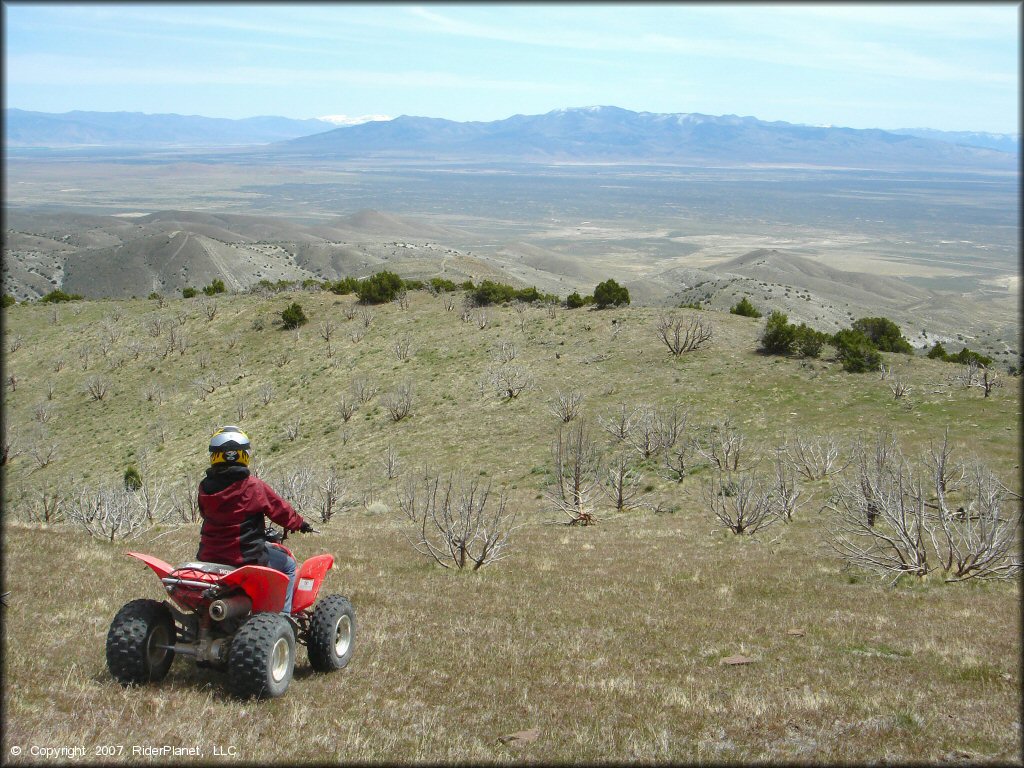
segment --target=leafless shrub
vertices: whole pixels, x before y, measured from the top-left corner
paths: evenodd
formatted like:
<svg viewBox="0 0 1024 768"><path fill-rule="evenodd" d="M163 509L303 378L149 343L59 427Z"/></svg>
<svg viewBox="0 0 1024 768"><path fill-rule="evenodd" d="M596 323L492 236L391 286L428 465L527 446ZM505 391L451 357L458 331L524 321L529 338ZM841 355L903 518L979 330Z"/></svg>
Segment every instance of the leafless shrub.
<svg viewBox="0 0 1024 768"><path fill-rule="evenodd" d="M976 384L983 390L985 399L989 397L993 389L998 387L1002 387L1002 382L996 372L986 367L982 366L982 371L980 379Z"/></svg>
<svg viewBox="0 0 1024 768"><path fill-rule="evenodd" d="M161 514L153 515L151 510L147 510L144 501L135 493L122 487L82 487L68 499L67 506L67 516L70 522L77 525L94 537L112 542L118 539L134 539L149 530L158 522L167 516Z"/></svg>
<svg viewBox="0 0 1024 768"><path fill-rule="evenodd" d="M949 442L949 433L948 426L944 433L942 445L937 447L933 444L929 444L929 451L925 460L935 481L938 495L942 496L955 491L959 488L966 475L966 470L963 464L952 459L953 449Z"/></svg>
<svg viewBox="0 0 1024 768"><path fill-rule="evenodd" d="M295 470L285 470L268 478L268 483L277 490L280 496L290 503L299 514L303 515L313 506L318 484L312 469L308 467L303 467Z"/></svg>
<svg viewBox="0 0 1024 768"><path fill-rule="evenodd" d="M619 441L624 441L628 439L637 413L636 408L629 408L624 404L620 404L619 410L607 417L598 417L599 426Z"/></svg>
<svg viewBox="0 0 1024 768"><path fill-rule="evenodd" d="M753 473L737 473L716 471L704 485L703 492L704 498L713 517L734 534L752 535L778 521L779 516L772 502L772 493L763 487L758 477Z"/></svg>
<svg viewBox="0 0 1024 768"><path fill-rule="evenodd" d="M208 322L213 321L217 313L218 307L216 300L203 297L199 303L200 310L205 314Z"/></svg>
<svg viewBox="0 0 1024 768"><path fill-rule="evenodd" d="M147 318L143 325L150 336L154 338L158 338L164 333L165 318L155 315Z"/></svg>
<svg viewBox="0 0 1024 768"><path fill-rule="evenodd" d="M912 388L903 380L895 377L890 382L890 388L893 393L895 399L901 399L911 392Z"/></svg>
<svg viewBox="0 0 1024 768"><path fill-rule="evenodd" d="M443 305L446 312L452 312L454 309L456 303L455 298L451 293L445 293L443 297Z"/></svg>
<svg viewBox="0 0 1024 768"><path fill-rule="evenodd" d="M338 403L338 410L343 422L348 422L352 418L355 409L355 405L353 402L349 401L347 397L343 396Z"/></svg>
<svg viewBox="0 0 1024 768"><path fill-rule="evenodd" d="M238 379L243 379L249 375L248 366L247 368L248 359L246 355L242 353L238 353L235 355L236 377Z"/></svg>
<svg viewBox="0 0 1024 768"><path fill-rule="evenodd" d="M977 464L973 469L960 506L951 505L937 474L935 480L936 512L932 521L932 542L936 549L939 565L945 573L947 582L959 582L971 579L1016 579L1022 571L1018 537L1021 525L1020 497L1010 499L1011 494L988 469Z"/></svg>
<svg viewBox="0 0 1024 768"><path fill-rule="evenodd" d="M240 422L244 420L247 409L247 399L243 396L238 396L235 401L237 420Z"/></svg>
<svg viewBox="0 0 1024 768"><path fill-rule="evenodd" d="M680 433L680 437L668 448L664 452L662 456L662 467L661 476L676 483L681 483L691 470L693 464L692 459L694 451L694 441Z"/></svg>
<svg viewBox="0 0 1024 768"><path fill-rule="evenodd" d="M409 306L409 298L408 291L402 288L397 294L395 300L398 304L401 310L408 310Z"/></svg>
<svg viewBox="0 0 1024 768"><path fill-rule="evenodd" d="M332 465L323 475L316 478L316 499L321 521L325 523L329 522L332 518L345 504L346 487L337 467Z"/></svg>
<svg viewBox="0 0 1024 768"><path fill-rule="evenodd" d="M138 360L145 348L143 343L141 340L132 338L126 343L126 350L133 360Z"/></svg>
<svg viewBox="0 0 1024 768"><path fill-rule="evenodd" d="M389 480L397 477L400 473L400 461L397 452L391 444L389 443L381 460L382 465L385 470L386 475Z"/></svg>
<svg viewBox="0 0 1024 768"><path fill-rule="evenodd" d="M292 353L290 349L286 348L279 350L272 360L277 368L282 368L290 362L292 358Z"/></svg>
<svg viewBox="0 0 1024 768"><path fill-rule="evenodd" d="M487 327L489 322L489 318L488 313L486 309L480 309L476 314L476 321L479 329L483 330Z"/></svg>
<svg viewBox="0 0 1024 768"><path fill-rule="evenodd" d="M337 329L337 325L331 318L325 318L319 324L319 335L329 344L333 335Z"/></svg>
<svg viewBox="0 0 1024 768"><path fill-rule="evenodd" d="M413 398L413 387L410 381L404 381L396 387L396 389L385 395L382 399L384 405L393 421L397 422L405 418L410 414Z"/></svg>
<svg viewBox="0 0 1024 768"><path fill-rule="evenodd" d="M205 376L199 377L192 382L192 386L200 401L205 401L208 395L213 393L223 383L220 377L217 373L213 372Z"/></svg>
<svg viewBox="0 0 1024 768"><path fill-rule="evenodd" d="M739 470L741 461L746 455L744 451L745 443L745 436L732 425L730 419L726 419L708 427L695 445L697 451L709 461L717 470L732 472Z"/></svg>
<svg viewBox="0 0 1024 768"><path fill-rule="evenodd" d="M186 474L173 486L170 495L170 503L175 519L182 523L191 524L199 522L202 518L198 503L198 496L196 486L192 479Z"/></svg>
<svg viewBox="0 0 1024 768"><path fill-rule="evenodd" d="M76 484L73 480L62 483L45 480L34 487L28 496L27 502L24 508L26 519L30 522L49 524L59 523L66 519L66 505L69 497L70 491Z"/></svg>
<svg viewBox="0 0 1024 768"><path fill-rule="evenodd" d="M460 318L463 323L468 323L472 318L472 305L468 306L464 304L460 314Z"/></svg>
<svg viewBox="0 0 1024 768"><path fill-rule="evenodd" d="M40 423L46 423L50 418L52 414L52 407L50 403L45 401L37 404L34 409L34 420Z"/></svg>
<svg viewBox="0 0 1024 768"><path fill-rule="evenodd" d="M496 562L508 556L511 536L515 529L515 513L509 511L505 497L501 495L492 504L490 486L481 487L476 479L464 483L449 475L444 481L437 475L409 479L399 496L398 503L403 514L413 525L414 534L409 537L415 550L446 568L477 570L487 564Z"/></svg>
<svg viewBox="0 0 1024 768"><path fill-rule="evenodd" d="M350 338L353 343L358 343L361 339L365 337L366 331L366 327L358 326L354 327L350 330Z"/></svg>
<svg viewBox="0 0 1024 768"><path fill-rule="evenodd" d="M500 340L494 351L493 359L496 364L502 364L509 363L516 359L518 353L517 348L514 342L510 340Z"/></svg>
<svg viewBox="0 0 1024 768"><path fill-rule="evenodd" d="M589 431L581 418L566 429L560 424L552 449L556 484L554 489L546 492L546 497L559 510L569 517L568 525L589 525L596 522L594 501L599 481L599 461L596 450L590 438Z"/></svg>
<svg viewBox="0 0 1024 768"><path fill-rule="evenodd" d="M92 351L91 345L84 343L77 348L77 353L83 370L88 370Z"/></svg>
<svg viewBox="0 0 1024 768"><path fill-rule="evenodd" d="M662 449L662 433L657 412L653 407L646 405L637 408L633 417L631 428L626 439L640 455L645 460Z"/></svg>
<svg viewBox="0 0 1024 768"><path fill-rule="evenodd" d="M409 361L414 349L412 339L407 335L403 335L393 343L393 350L397 360L401 362Z"/></svg>
<svg viewBox="0 0 1024 768"><path fill-rule="evenodd" d="M785 449L781 446L776 452L772 482L770 490L771 497L770 502L773 506L774 512L782 519L788 522L792 521L794 512L804 503L799 500L802 492L797 483L797 472L793 465L786 459Z"/></svg>
<svg viewBox="0 0 1024 768"><path fill-rule="evenodd" d="M549 411L561 421L567 423L579 415L583 399L582 393L577 390L571 390L568 392L557 392L555 398L549 406Z"/></svg>
<svg viewBox="0 0 1024 768"><path fill-rule="evenodd" d="M108 342L112 345L118 341L121 337L123 332L120 324L120 320L116 318L112 315L108 315L102 319L100 325L101 331Z"/></svg>
<svg viewBox="0 0 1024 768"><path fill-rule="evenodd" d="M368 308L359 308L358 317L364 328L368 329L372 324L374 320L374 313Z"/></svg>
<svg viewBox="0 0 1024 768"><path fill-rule="evenodd" d="M92 376L85 382L85 389L92 400L97 401L104 400L109 393L111 385L111 381L107 377L101 376Z"/></svg>
<svg viewBox="0 0 1024 768"><path fill-rule="evenodd" d="M13 353L19 350L23 346L24 342L24 338L21 334L17 334L10 339L8 343L8 347L9 353Z"/></svg>
<svg viewBox="0 0 1024 768"><path fill-rule="evenodd" d="M45 468L56 459L59 454L59 443L50 437L46 430L41 430L35 434L30 442L29 454L36 463L36 468L40 470Z"/></svg>
<svg viewBox="0 0 1024 768"><path fill-rule="evenodd" d="M20 381L20 377L15 373L11 373L7 376L6 383L10 388L12 392L15 392Z"/></svg>
<svg viewBox="0 0 1024 768"><path fill-rule="evenodd" d="M812 438L804 438L797 433L789 439L786 446L787 457L800 475L809 481L820 480L844 470L850 462L840 463L840 448L835 438L831 436Z"/></svg>
<svg viewBox="0 0 1024 768"><path fill-rule="evenodd" d="M356 316L357 308L356 304L353 302L349 302L343 305L342 313L344 318L349 321L353 320Z"/></svg>
<svg viewBox="0 0 1024 768"><path fill-rule="evenodd" d="M184 306L178 308L176 311L176 316L179 326L183 326L190 319L192 314L190 306Z"/></svg>
<svg viewBox="0 0 1024 768"><path fill-rule="evenodd" d="M113 349L114 343L107 338L101 338L99 342L99 347L101 354L104 359L107 359Z"/></svg>
<svg viewBox="0 0 1024 768"><path fill-rule="evenodd" d="M546 308L547 316L551 319L555 319L557 315L558 302L551 301L546 304Z"/></svg>
<svg viewBox="0 0 1024 768"><path fill-rule="evenodd" d="M272 399L274 394L274 387L272 383L268 382L261 385L259 391L259 395L264 406L268 405Z"/></svg>
<svg viewBox="0 0 1024 768"><path fill-rule="evenodd" d="M234 350L240 339L239 333L232 333L227 335L224 339L226 346L229 351Z"/></svg>
<svg viewBox="0 0 1024 768"><path fill-rule="evenodd" d="M369 403L377 393L378 387L374 384L364 377L358 377L352 380L350 387L353 394L361 404L365 404Z"/></svg>
<svg viewBox="0 0 1024 768"><path fill-rule="evenodd" d="M158 383L150 381L143 389L143 397L148 402L157 402L158 404L162 404L164 399L164 390Z"/></svg>
<svg viewBox="0 0 1024 768"><path fill-rule="evenodd" d="M54 307L51 311L50 320L51 318L51 324L58 325L60 321L60 313L58 307Z"/></svg>
<svg viewBox="0 0 1024 768"><path fill-rule="evenodd" d="M512 363L493 365L489 370L487 376L490 386L502 397L511 400L517 397L524 391L532 387L533 383L533 377L525 367Z"/></svg>
<svg viewBox="0 0 1024 768"><path fill-rule="evenodd" d="M640 484L643 476L637 469L633 467L628 453L622 451L612 457L606 469L605 480L605 491L614 508L619 511L638 506L637 500L641 495Z"/></svg>
<svg viewBox="0 0 1024 768"><path fill-rule="evenodd" d="M0 444L0 466L5 466L12 460L23 452L19 447L19 436L17 432L12 429L4 418L2 444Z"/></svg>
<svg viewBox="0 0 1024 768"><path fill-rule="evenodd" d="M528 318L528 306L525 302L519 301L513 302L513 310L516 316L520 332L525 333L526 329L526 325Z"/></svg>
<svg viewBox="0 0 1024 768"><path fill-rule="evenodd" d="M54 371L59 372L65 367L66 363L65 358L59 355L54 361Z"/></svg>
<svg viewBox="0 0 1024 768"><path fill-rule="evenodd" d="M678 356L684 353L698 349L712 338L713 330L711 323L700 317L693 317L687 322L683 317L664 315L659 320L656 326L657 335L666 345L673 356Z"/></svg>
<svg viewBox="0 0 1024 768"><path fill-rule="evenodd" d="M211 356L209 352L204 350L205 351L200 352L196 359L197 364L200 370L204 370L210 366L211 362Z"/></svg>
<svg viewBox="0 0 1024 768"><path fill-rule="evenodd" d="M862 444L858 446L858 476L852 482L839 478L828 506L834 512L829 531L829 545L848 563L891 577L893 583L905 573L920 577L935 569L928 559L927 513L923 487L896 446L881 439L876 441L874 454L870 453Z"/></svg>
<svg viewBox="0 0 1024 768"><path fill-rule="evenodd" d="M300 436L301 430L301 416L293 416L284 424L284 435L287 440L294 441Z"/></svg>
<svg viewBox="0 0 1024 768"><path fill-rule="evenodd" d="M878 367L879 376L881 380L886 380L890 378L892 374L891 366L887 366L883 363L880 363Z"/></svg>
<svg viewBox="0 0 1024 768"><path fill-rule="evenodd" d="M52 401L54 394L56 390L56 383L52 380L48 380L46 384L46 393L48 401Z"/></svg>

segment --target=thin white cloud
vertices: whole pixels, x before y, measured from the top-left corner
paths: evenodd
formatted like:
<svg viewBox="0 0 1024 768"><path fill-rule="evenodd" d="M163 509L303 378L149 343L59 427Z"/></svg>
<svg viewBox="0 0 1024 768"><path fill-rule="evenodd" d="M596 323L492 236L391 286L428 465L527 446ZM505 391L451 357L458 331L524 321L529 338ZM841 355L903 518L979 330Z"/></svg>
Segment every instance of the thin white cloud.
<svg viewBox="0 0 1024 768"><path fill-rule="evenodd" d="M482 88L504 91L535 92L556 89L554 85L539 84L534 82L498 79L469 75L414 70L389 72L346 69L228 66L213 68L187 65L125 67L97 64L90 58L49 54L12 54L7 57L7 81L19 85L76 85L83 86L106 85L198 85L281 86L332 84L417 88Z"/></svg>

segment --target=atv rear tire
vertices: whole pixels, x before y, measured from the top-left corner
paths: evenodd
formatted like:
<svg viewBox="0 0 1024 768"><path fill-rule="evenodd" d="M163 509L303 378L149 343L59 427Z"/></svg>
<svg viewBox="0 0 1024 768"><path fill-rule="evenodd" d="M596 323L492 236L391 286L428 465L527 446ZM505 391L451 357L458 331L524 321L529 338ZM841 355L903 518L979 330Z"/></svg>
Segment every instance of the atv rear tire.
<svg viewBox="0 0 1024 768"><path fill-rule="evenodd" d="M228 660L228 683L233 693L242 698L275 698L285 693L293 676L295 653L295 638L293 629L288 620L278 613L267 612L255 614L239 629L231 643Z"/></svg>
<svg viewBox="0 0 1024 768"><path fill-rule="evenodd" d="M310 664L316 671L325 672L343 668L349 663L353 650L356 626L354 609L345 597L338 595L331 595L318 603L313 613L307 647Z"/></svg>
<svg viewBox="0 0 1024 768"><path fill-rule="evenodd" d="M174 646L176 638L176 630L172 614L166 604L148 599L138 599L125 604L114 618L109 629L106 644L107 665L114 678L124 685L141 684L159 681L165 677L174 659L174 650L158 646Z"/></svg>

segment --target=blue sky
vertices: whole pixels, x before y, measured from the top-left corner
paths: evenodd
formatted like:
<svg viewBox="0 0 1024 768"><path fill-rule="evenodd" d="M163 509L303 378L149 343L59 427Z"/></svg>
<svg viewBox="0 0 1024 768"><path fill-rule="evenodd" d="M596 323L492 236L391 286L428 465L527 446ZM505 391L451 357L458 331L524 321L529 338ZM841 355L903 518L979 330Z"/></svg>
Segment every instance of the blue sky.
<svg viewBox="0 0 1024 768"><path fill-rule="evenodd" d="M48 112L83 110L190 114L234 118L273 114L289 117L418 115L459 120L492 120L566 107L613 105L638 111L749 115L765 120L859 128L928 128L1019 133L1020 6L1016 4L616 4L194 4L68 4L5 2L5 106Z"/></svg>

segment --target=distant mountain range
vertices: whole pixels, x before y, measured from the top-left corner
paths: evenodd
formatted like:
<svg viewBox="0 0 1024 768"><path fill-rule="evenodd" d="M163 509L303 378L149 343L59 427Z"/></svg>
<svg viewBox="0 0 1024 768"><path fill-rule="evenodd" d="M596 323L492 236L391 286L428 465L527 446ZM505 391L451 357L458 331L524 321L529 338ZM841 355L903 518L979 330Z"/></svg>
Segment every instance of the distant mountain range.
<svg viewBox="0 0 1024 768"><path fill-rule="evenodd" d="M335 123L317 119L299 120L273 116L255 117L238 120L169 114L147 114L135 112L102 112L76 111L60 114L43 113L7 108L4 112L5 147L137 146L142 147L196 147L256 145L287 140L337 128Z"/></svg>
<svg viewBox="0 0 1024 768"><path fill-rule="evenodd" d="M324 120L259 117L237 120L166 114L79 112L53 114L5 109L5 147L197 147L258 146L262 156L366 157L474 162L614 162L708 164L773 164L879 168L936 168L1016 169L1020 136L916 129L884 130L810 126L731 115L713 116L694 113L659 114L601 106L556 110L540 115L519 115L492 122L459 122L436 118L407 116L340 127Z"/></svg>

